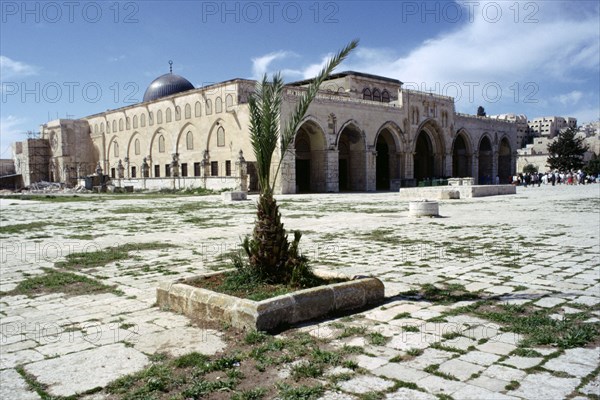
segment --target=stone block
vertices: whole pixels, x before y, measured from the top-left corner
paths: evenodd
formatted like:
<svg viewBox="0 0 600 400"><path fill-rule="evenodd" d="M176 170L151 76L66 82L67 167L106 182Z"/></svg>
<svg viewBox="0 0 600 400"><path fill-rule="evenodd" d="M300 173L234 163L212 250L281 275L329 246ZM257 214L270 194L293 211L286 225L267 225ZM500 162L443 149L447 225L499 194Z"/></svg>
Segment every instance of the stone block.
<svg viewBox="0 0 600 400"><path fill-rule="evenodd" d="M224 273L216 272L173 282L160 282L156 295L158 307L180 313L197 320L224 322L241 329L252 329L269 331L285 324L291 324L324 316L334 311L352 309L380 301L384 298L385 289L382 282L376 278L363 278L330 285L307 289L257 302L228 295L193 286L189 283L199 278Z"/></svg>
<svg viewBox="0 0 600 400"><path fill-rule="evenodd" d="M224 192L222 193L222 197L223 201L227 202L234 201L240 201L247 200L247 194L246 192L236 191L233 191L229 192Z"/></svg>

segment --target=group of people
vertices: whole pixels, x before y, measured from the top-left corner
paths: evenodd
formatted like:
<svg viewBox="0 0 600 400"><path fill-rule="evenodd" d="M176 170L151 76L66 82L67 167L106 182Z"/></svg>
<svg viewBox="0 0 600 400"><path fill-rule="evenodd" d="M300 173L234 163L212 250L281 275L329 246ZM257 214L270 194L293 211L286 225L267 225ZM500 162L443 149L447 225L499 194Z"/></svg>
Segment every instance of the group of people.
<svg viewBox="0 0 600 400"><path fill-rule="evenodd" d="M572 185L585 184L589 184L597 182L600 182L600 176L588 175L580 169L577 172L571 171L566 172L552 171L545 173L519 173L518 175L511 177L511 184L526 187L530 185L533 186L537 185L538 187L542 184L546 185L550 184L553 186L561 184Z"/></svg>

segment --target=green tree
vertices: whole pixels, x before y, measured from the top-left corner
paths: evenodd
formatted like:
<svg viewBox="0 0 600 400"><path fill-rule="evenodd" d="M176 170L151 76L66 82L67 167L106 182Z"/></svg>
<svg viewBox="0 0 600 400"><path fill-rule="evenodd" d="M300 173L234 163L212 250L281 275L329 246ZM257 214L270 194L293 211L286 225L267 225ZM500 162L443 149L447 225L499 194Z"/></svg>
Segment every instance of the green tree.
<svg viewBox="0 0 600 400"><path fill-rule="evenodd" d="M584 153L588 150L588 146L583 144L583 139L575 137L577 130L574 128L569 128L562 133L561 132L556 140L548 145L548 149L549 155L547 161L547 165L552 169L556 169L562 171L575 170L579 169L584 165L583 158Z"/></svg>
<svg viewBox="0 0 600 400"><path fill-rule="evenodd" d="M536 173L538 172L538 168L532 164L528 164L523 167L523 173Z"/></svg>
<svg viewBox="0 0 600 400"><path fill-rule="evenodd" d="M591 158L585 166L584 168L584 172L588 175L593 175L597 176L600 172L600 157L594 153Z"/></svg>
<svg viewBox="0 0 600 400"><path fill-rule="evenodd" d="M254 92L249 99L250 125L250 137L257 164L257 172L260 188L259 198L257 204L257 213L252 237L246 237L243 243L249 266L255 276L262 281L272 283L282 283L303 286L303 280L312 275L307 264L307 259L299 254L298 247L301 236L300 232L294 232L294 240L290 243L283 225L277 203L274 197L276 182L285 155L295 136L297 130L311 103L316 96L321 85L334 70L358 44L358 40L354 40L329 60L326 65L308 86L297 102L293 111L287 117L285 127L281 127L282 123L281 109L284 90L283 80L279 72L269 82L266 75L257 84ZM280 158L275 162L273 174L272 172L273 155L279 146Z"/></svg>

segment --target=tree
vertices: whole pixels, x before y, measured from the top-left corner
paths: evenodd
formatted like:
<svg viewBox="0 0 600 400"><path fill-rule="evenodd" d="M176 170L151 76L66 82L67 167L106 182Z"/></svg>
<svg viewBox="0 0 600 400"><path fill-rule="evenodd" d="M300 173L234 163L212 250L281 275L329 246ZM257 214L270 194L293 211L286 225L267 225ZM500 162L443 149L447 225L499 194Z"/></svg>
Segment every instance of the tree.
<svg viewBox="0 0 600 400"><path fill-rule="evenodd" d="M548 145L548 149L549 155L547 161L547 165L552 169L563 171L576 170L581 168L584 164L583 157L584 153L588 150L588 146L583 144L583 139L575 137L577 130L574 128L569 128L562 133L561 132L556 140Z"/></svg>
<svg viewBox="0 0 600 400"><path fill-rule="evenodd" d="M591 158L588 162L583 169L586 174L588 175L592 175L597 176L600 172L600 157L594 153Z"/></svg>
<svg viewBox="0 0 600 400"><path fill-rule="evenodd" d="M297 130L311 103L316 96L322 83L358 44L358 40L354 40L329 60L326 65L309 85L298 101L292 113L288 116L286 125L281 133L281 108L284 90L283 80L279 72L268 82L266 73L261 81L257 83L254 93L249 97L250 127L250 137L257 164L257 172L260 188L259 198L257 204L257 213L252 237L246 237L242 244L248 259L249 267L255 277L264 282L290 284L303 287L303 279L310 275L307 259L299 254L298 247L301 236L300 232L294 232L294 241L290 244L283 225L277 203L273 195L283 159L295 136ZM273 155L279 145L280 157L275 164L274 172L271 176Z"/></svg>
<svg viewBox="0 0 600 400"><path fill-rule="evenodd" d="M528 164L523 167L523 173L529 173L531 174L536 173L538 172L538 168L534 165L532 164Z"/></svg>

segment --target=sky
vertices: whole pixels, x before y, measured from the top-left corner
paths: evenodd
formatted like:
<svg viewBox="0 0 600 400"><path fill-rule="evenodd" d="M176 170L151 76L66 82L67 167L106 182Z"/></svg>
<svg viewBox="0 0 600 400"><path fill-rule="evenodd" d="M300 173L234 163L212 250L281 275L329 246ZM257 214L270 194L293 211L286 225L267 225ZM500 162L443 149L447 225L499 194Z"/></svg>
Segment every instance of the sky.
<svg viewBox="0 0 600 400"><path fill-rule="evenodd" d="M140 102L146 89L153 79L169 71L169 60L173 60L173 72L183 76L198 87L235 78L255 79L280 71L288 82L313 77L328 57L357 37L360 41L359 47L336 71L354 70L399 79L404 87L455 97L457 112L474 114L480 104L489 115L508 113L525 114L530 119L542 116L573 116L579 124L599 120L600 113L600 2L596 1L265 1L10 1L0 0L0 158L12 158L10 143L28 138L27 132L38 132L42 123L59 118L78 118Z"/></svg>

